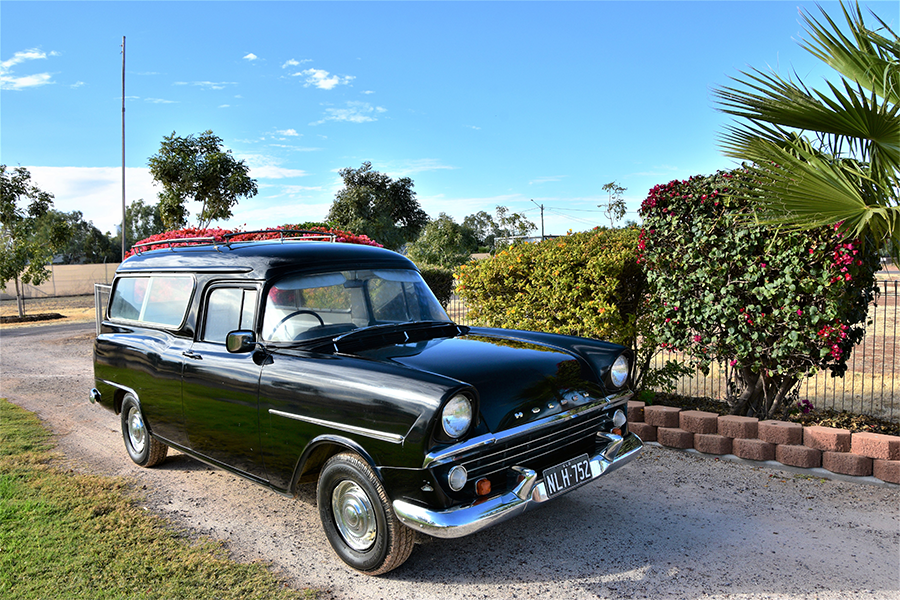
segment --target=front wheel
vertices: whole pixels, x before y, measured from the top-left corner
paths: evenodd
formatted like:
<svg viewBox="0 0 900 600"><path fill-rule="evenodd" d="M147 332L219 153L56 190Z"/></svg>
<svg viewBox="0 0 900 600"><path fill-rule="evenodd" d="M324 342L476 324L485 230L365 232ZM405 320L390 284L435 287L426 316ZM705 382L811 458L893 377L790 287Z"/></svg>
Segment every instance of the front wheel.
<svg viewBox="0 0 900 600"><path fill-rule="evenodd" d="M318 481L317 500L323 528L330 544L341 559L350 566L369 575L378 575L391 571L405 562L413 550L415 534L398 520L383 487L370 466L355 453L343 453L330 458L323 468Z"/></svg>
<svg viewBox="0 0 900 600"><path fill-rule="evenodd" d="M122 404L121 417L121 424L123 437L126 449L131 459L137 464L144 467L152 467L161 463L167 456L168 446L151 437L143 418L137 399L130 393L125 396Z"/></svg>

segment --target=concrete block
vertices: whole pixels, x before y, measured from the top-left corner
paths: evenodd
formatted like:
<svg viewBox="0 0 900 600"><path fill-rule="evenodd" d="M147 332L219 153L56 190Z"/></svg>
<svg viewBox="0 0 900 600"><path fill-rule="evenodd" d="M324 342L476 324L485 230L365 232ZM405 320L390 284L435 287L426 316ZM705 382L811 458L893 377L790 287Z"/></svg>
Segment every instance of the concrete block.
<svg viewBox="0 0 900 600"><path fill-rule="evenodd" d="M851 434L848 430L828 427L816 426L804 427L804 432L803 445L820 450L824 452L850 452L851 448Z"/></svg>
<svg viewBox="0 0 900 600"><path fill-rule="evenodd" d="M802 445L777 445L775 452L775 460L786 465L803 468L817 468L822 466L822 451Z"/></svg>
<svg viewBox="0 0 900 600"><path fill-rule="evenodd" d="M887 460L875 459L873 462L873 475L880 480L896 484L900 484L900 461L894 460Z"/></svg>
<svg viewBox="0 0 900 600"><path fill-rule="evenodd" d="M799 446L803 444L803 426L798 423L770 420L760 421L758 427L758 436L761 440L778 445L792 445Z"/></svg>
<svg viewBox="0 0 900 600"><path fill-rule="evenodd" d="M825 469L835 473L854 476L871 476L873 473L873 459L856 454L845 452L840 452L824 451L822 459L822 465Z"/></svg>
<svg viewBox="0 0 900 600"><path fill-rule="evenodd" d="M871 433L867 432L858 432L852 434L851 447L851 452L874 459L878 459L888 461L900 461L900 437L891 435Z"/></svg>
<svg viewBox="0 0 900 600"><path fill-rule="evenodd" d="M644 414L645 402L630 400L627 404L627 418L630 423L637 422L644 422Z"/></svg>
<svg viewBox="0 0 900 600"><path fill-rule="evenodd" d="M709 412L699 411L682 411L679 415L679 428L697 434L716 434L718 430L718 414Z"/></svg>
<svg viewBox="0 0 900 600"><path fill-rule="evenodd" d="M673 428L661 427L657 429L657 440L661 445L674 448L685 449L693 448L694 442L694 434L679 428Z"/></svg>
<svg viewBox="0 0 900 600"><path fill-rule="evenodd" d="M718 434L735 439L753 439L757 438L758 430L758 418L729 415L718 417Z"/></svg>
<svg viewBox="0 0 900 600"><path fill-rule="evenodd" d="M653 405L644 407L644 421L649 424L656 427L679 428L679 414L682 410L676 407L660 406Z"/></svg>
<svg viewBox="0 0 900 600"><path fill-rule="evenodd" d="M700 452L707 454L720 455L728 454L732 453L732 438L727 437L714 434L704 434L698 433L694 435L694 448Z"/></svg>
<svg viewBox="0 0 900 600"><path fill-rule="evenodd" d="M635 434L644 442L653 442L657 441L657 428L644 422L634 422L629 424L629 431Z"/></svg>
<svg viewBox="0 0 900 600"><path fill-rule="evenodd" d="M741 458L759 461L775 460L775 445L758 439L734 438L732 445L732 450L733 454Z"/></svg>

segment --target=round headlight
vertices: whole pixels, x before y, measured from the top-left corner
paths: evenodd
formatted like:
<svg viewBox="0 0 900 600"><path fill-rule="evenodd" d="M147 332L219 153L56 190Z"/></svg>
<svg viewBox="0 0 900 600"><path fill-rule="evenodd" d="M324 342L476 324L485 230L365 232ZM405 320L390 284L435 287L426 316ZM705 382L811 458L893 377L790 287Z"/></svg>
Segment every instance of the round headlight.
<svg viewBox="0 0 900 600"><path fill-rule="evenodd" d="M458 438L466 432L472 421L472 406L470 400L465 396L460 394L455 396L448 402L444 406L441 417L441 423L445 434L452 438Z"/></svg>
<svg viewBox="0 0 900 600"><path fill-rule="evenodd" d="M453 467L448 474L448 484L453 491L460 491L465 485L467 481L467 472L465 468L459 465Z"/></svg>
<svg viewBox="0 0 900 600"><path fill-rule="evenodd" d="M629 360L621 354L615 361L610 371L610 378L613 385L616 389L623 387L628 379L630 368Z"/></svg>

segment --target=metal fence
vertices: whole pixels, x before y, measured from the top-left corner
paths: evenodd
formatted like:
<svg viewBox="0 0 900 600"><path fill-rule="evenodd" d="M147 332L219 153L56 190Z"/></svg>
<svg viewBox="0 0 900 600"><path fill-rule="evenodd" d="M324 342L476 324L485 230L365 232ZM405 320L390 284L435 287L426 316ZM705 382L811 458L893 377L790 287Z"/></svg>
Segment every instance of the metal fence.
<svg viewBox="0 0 900 600"><path fill-rule="evenodd" d="M897 356L898 296L898 281L880 282L880 294L870 306L865 336L852 353L846 374L842 377L832 377L830 372L824 371L804 380L799 387L799 402L807 402L818 409L831 409L868 415L893 421L900 420L900 361ZM674 392L687 396L707 397L722 400L727 397L730 368L727 363L713 364L708 376L698 371L677 381ZM449 316L459 324L470 324L465 304L454 294L448 307ZM657 354L654 366L661 366L666 361L675 358L672 354Z"/></svg>

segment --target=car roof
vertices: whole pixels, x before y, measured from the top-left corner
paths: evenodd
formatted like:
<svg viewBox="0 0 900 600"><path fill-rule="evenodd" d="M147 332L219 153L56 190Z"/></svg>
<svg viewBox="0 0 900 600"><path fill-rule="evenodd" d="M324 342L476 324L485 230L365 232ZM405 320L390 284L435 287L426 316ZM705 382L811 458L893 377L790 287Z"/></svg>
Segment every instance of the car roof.
<svg viewBox="0 0 900 600"><path fill-rule="evenodd" d="M210 244L179 247L141 252L126 259L117 270L117 274L149 272L218 273L240 276L250 279L268 279L286 272L317 272L363 268L418 269L409 259L395 252L381 248L357 244L313 241L277 241L235 242L228 244Z"/></svg>

